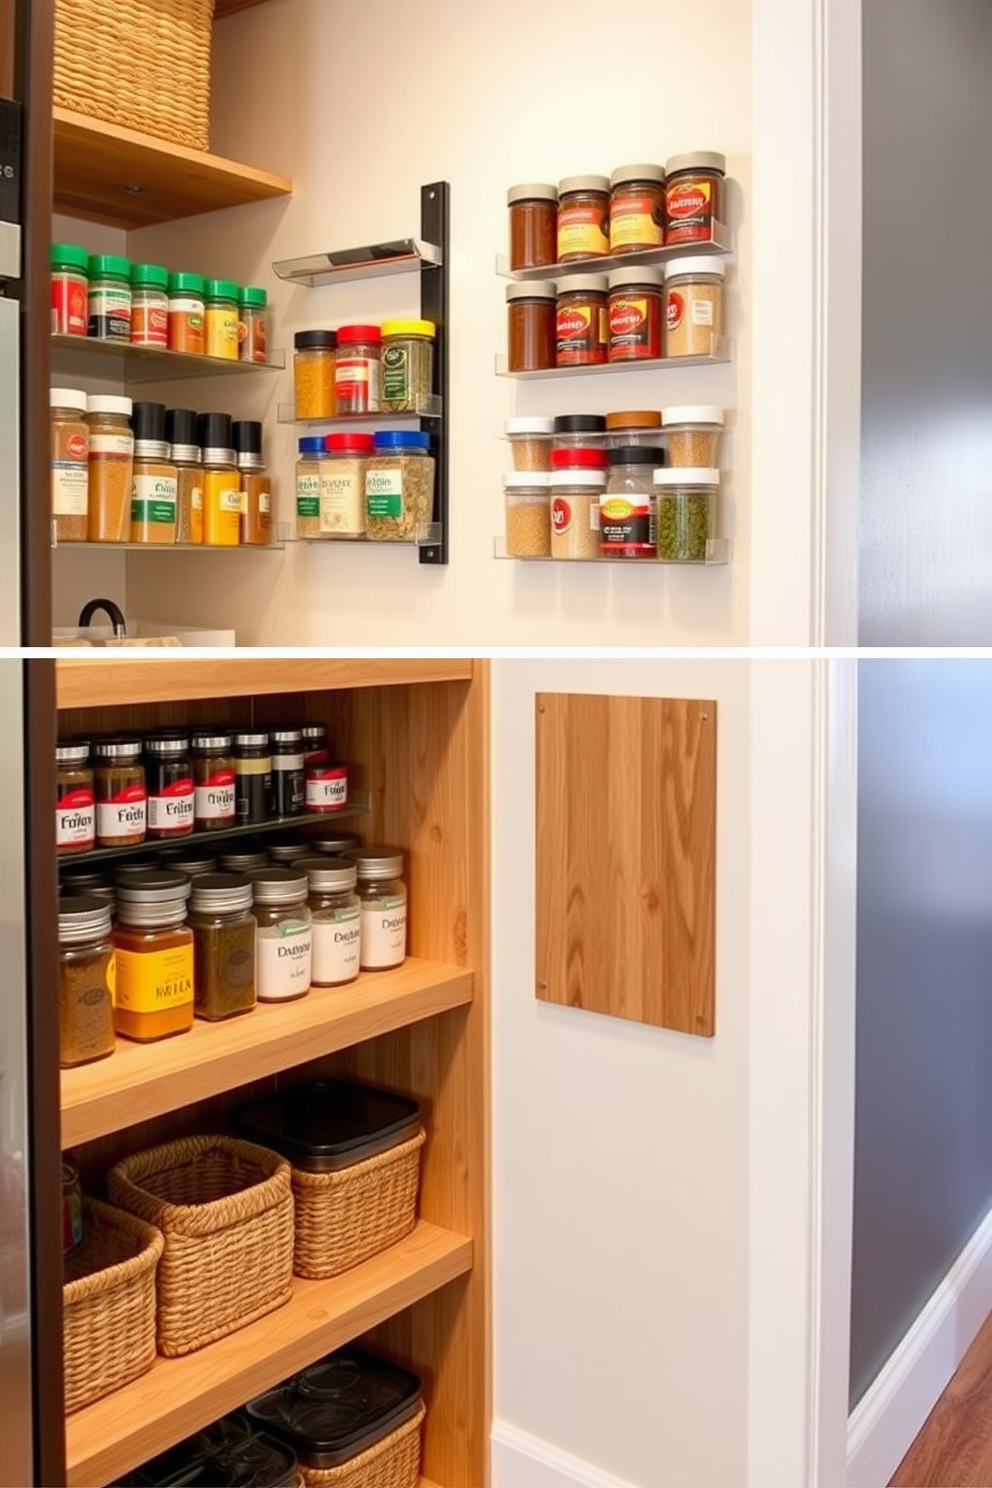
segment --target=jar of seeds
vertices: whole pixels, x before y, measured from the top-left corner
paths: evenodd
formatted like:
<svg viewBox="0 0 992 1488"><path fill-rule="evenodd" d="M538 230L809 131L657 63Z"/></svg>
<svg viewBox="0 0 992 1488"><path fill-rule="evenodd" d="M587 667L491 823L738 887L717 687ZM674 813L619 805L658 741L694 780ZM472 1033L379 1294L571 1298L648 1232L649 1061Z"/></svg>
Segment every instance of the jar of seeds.
<svg viewBox="0 0 992 1488"><path fill-rule="evenodd" d="M662 411L661 418L668 449L668 462L672 467L689 468L719 468L718 451L724 424L724 409L714 406L695 405L672 407Z"/></svg>
<svg viewBox="0 0 992 1488"><path fill-rule="evenodd" d="M669 563L706 563L709 540L714 536L717 494L720 476L717 469L666 468L655 470L654 476L657 510L657 552L659 561Z"/></svg>
<svg viewBox="0 0 992 1488"><path fill-rule="evenodd" d="M506 473L503 478L505 497L506 529L506 551L508 556L519 558L538 558L551 556L551 538L550 473L539 471Z"/></svg>
<svg viewBox="0 0 992 1488"><path fill-rule="evenodd" d="M723 288L725 273L724 261L714 256L672 260L666 268L666 317L665 356L672 357L718 355L717 344L723 332Z"/></svg>
<svg viewBox="0 0 992 1488"><path fill-rule="evenodd" d="M605 473L604 469L572 468L552 471L550 479L551 495L551 558L571 560L600 559L600 501L605 488Z"/></svg>
<svg viewBox="0 0 992 1488"><path fill-rule="evenodd" d="M366 529L369 540L403 542L416 542L432 519L435 463L430 453L430 437L425 431L389 431L376 432L373 456L367 461L365 477Z"/></svg>
<svg viewBox="0 0 992 1488"><path fill-rule="evenodd" d="M519 472L532 471L549 471L550 465L551 441L554 429L554 420L549 417L514 417L505 421L505 435L510 444L514 470Z"/></svg>

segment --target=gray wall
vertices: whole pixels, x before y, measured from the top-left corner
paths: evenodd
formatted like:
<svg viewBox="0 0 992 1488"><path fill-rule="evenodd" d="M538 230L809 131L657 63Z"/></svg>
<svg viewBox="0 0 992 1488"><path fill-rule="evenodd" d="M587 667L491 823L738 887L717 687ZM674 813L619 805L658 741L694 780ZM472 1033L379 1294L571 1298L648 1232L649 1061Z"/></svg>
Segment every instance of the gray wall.
<svg viewBox="0 0 992 1488"><path fill-rule="evenodd" d="M864 0L864 315L860 631L862 644L992 644L992 286L989 281L992 222L989 152L992 135L992 5L986 0Z"/></svg>
<svg viewBox="0 0 992 1488"><path fill-rule="evenodd" d="M858 931L855 1160L851 1358L851 1404L862 1396L992 1203L992 661L862 660L859 667Z"/></svg>

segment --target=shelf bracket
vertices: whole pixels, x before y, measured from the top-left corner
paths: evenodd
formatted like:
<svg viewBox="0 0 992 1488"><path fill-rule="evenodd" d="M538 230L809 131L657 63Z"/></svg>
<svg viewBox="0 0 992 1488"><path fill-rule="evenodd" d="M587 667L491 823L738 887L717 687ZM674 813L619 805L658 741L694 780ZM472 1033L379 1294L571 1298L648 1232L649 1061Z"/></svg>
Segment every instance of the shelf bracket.
<svg viewBox="0 0 992 1488"><path fill-rule="evenodd" d="M440 541L418 547L420 564L447 565L449 553L449 446L450 434L449 315L450 187L446 181L425 184L421 190L421 235L423 239L440 247L440 264L422 260L420 268L421 317L435 323L437 330L435 339L434 394L440 396L442 417L424 416L421 425L431 435L436 464L433 521L439 525Z"/></svg>

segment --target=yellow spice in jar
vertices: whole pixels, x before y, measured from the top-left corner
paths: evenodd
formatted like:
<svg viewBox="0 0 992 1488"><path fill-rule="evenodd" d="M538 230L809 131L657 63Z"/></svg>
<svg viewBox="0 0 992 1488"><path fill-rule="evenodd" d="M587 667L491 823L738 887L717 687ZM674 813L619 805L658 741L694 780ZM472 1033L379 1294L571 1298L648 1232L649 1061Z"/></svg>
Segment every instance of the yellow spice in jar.
<svg viewBox="0 0 992 1488"><path fill-rule="evenodd" d="M335 386L336 350L336 333L329 331L304 331L295 336L294 383L295 417L300 420L319 420L335 417L337 410Z"/></svg>

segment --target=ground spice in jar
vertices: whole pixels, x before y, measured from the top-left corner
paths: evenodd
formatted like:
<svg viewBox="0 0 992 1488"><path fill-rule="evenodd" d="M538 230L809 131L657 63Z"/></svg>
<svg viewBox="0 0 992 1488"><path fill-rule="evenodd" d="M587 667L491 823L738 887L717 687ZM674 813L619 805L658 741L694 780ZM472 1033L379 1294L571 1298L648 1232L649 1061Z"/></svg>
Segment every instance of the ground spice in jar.
<svg viewBox="0 0 992 1488"><path fill-rule="evenodd" d="M133 406L134 456L131 507L130 538L132 543L174 544L176 539L176 516L178 485L177 467L168 459L169 447L165 438L165 406L159 403L135 402Z"/></svg>
<svg viewBox="0 0 992 1488"><path fill-rule="evenodd" d="M96 842L99 847L137 846L146 839L147 797L144 766L140 763L141 740L124 738L109 738L95 741L93 747L95 764L94 779L96 806Z"/></svg>
<svg viewBox="0 0 992 1488"><path fill-rule="evenodd" d="M524 417L509 418L505 424L505 433L510 445L514 469L519 472L528 471L548 471L550 467L551 438L553 431L553 419L544 417Z"/></svg>
<svg viewBox="0 0 992 1488"><path fill-rule="evenodd" d="M430 453L430 435L420 431L381 431L374 436L374 455L367 461L365 483L366 513L366 529L369 540L411 542L432 522L435 462Z"/></svg>
<svg viewBox="0 0 992 1488"><path fill-rule="evenodd" d="M506 553L512 557L550 557L551 550L550 474L545 472L517 472L504 475L506 531Z"/></svg>
<svg viewBox="0 0 992 1488"><path fill-rule="evenodd" d="M296 535L302 539L319 539L322 535L320 514L322 475L328 456L324 441L320 436L304 436L298 441L299 457L296 464Z"/></svg>
<svg viewBox="0 0 992 1488"><path fill-rule="evenodd" d="M205 280L201 275L180 272L170 273L168 287L168 346L170 350L186 354L203 355L205 351Z"/></svg>
<svg viewBox="0 0 992 1488"><path fill-rule="evenodd" d="M341 326L337 332L338 348L334 376L335 399L338 415L353 415L378 412L381 408L382 358L382 334L380 326L367 324Z"/></svg>
<svg viewBox="0 0 992 1488"><path fill-rule="evenodd" d="M665 171L660 165L636 164L617 168L611 175L610 217L610 254L619 254L649 250L662 246L664 241L665 199Z"/></svg>
<svg viewBox="0 0 992 1488"><path fill-rule="evenodd" d="M165 433L169 446L169 457L177 471L176 524L176 544L200 544L203 540L203 493L202 452L197 442L197 414L193 410L171 409L166 412Z"/></svg>
<svg viewBox="0 0 992 1488"><path fill-rule="evenodd" d="M306 873L309 886L309 905L312 915L312 982L314 986L335 986L354 981L360 973L361 902L356 892L357 870L353 861L322 856L297 860L296 869Z"/></svg>
<svg viewBox="0 0 992 1488"><path fill-rule="evenodd" d="M194 1006L193 933L185 923L190 881L186 875L172 870L131 870L117 884L117 918L114 934L116 969L115 1023L118 1034L136 1041L147 1042L188 1031L192 1027Z"/></svg>
<svg viewBox="0 0 992 1488"><path fill-rule="evenodd" d="M256 1001L255 976L256 921L252 913L252 885L248 878L234 871L197 876L192 882L188 919L194 942L194 1015L209 1021L218 1021L252 1010Z"/></svg>
<svg viewBox="0 0 992 1488"><path fill-rule="evenodd" d="M197 439L202 451L203 465L203 539L204 545L225 546L239 546L243 500L240 474L232 444L232 418L226 412L199 414L197 421Z"/></svg>
<svg viewBox="0 0 992 1488"><path fill-rule="evenodd" d="M508 285L506 289L507 313L507 366L510 373L552 369L556 363L557 288L551 281L531 281Z"/></svg>
<svg viewBox="0 0 992 1488"><path fill-rule="evenodd" d="M665 355L671 357L716 355L723 324L723 285L725 266L722 258L700 257L670 261L666 271L667 301Z"/></svg>
<svg viewBox="0 0 992 1488"><path fill-rule="evenodd" d="M262 448L262 422L253 420L235 420L232 425L232 435L244 501L240 517L240 540L242 544L259 546L269 544L271 537L271 479L264 467Z"/></svg>
<svg viewBox="0 0 992 1488"><path fill-rule="evenodd" d="M348 432L326 436L324 441L325 455L319 474L319 527L321 536L352 540L366 537L365 497L365 476L368 458L374 453L374 440L370 434Z"/></svg>
<svg viewBox="0 0 992 1488"><path fill-rule="evenodd" d="M192 735L194 786L194 808L196 829L200 831L222 830L236 825L236 777L232 733L207 726Z"/></svg>
<svg viewBox="0 0 992 1488"><path fill-rule="evenodd" d="M208 356L230 360L238 360L238 326L237 283L221 279L207 279L205 287L205 349Z"/></svg>
<svg viewBox="0 0 992 1488"><path fill-rule="evenodd" d="M724 411L719 406L700 405L674 407L663 410L661 415L670 466L683 468L719 468L718 449L724 423Z"/></svg>
<svg viewBox="0 0 992 1488"><path fill-rule="evenodd" d="M606 362L608 334L607 301L607 280L605 276L582 274L562 281L559 287L556 305L556 365L560 367L598 365Z"/></svg>
<svg viewBox="0 0 992 1488"><path fill-rule="evenodd" d="M685 563L706 563L708 540L713 536L716 494L719 483L719 472L714 469L657 469L654 474L657 503L657 541L658 557L662 562Z"/></svg>
<svg viewBox="0 0 992 1488"><path fill-rule="evenodd" d="M723 222L723 201L726 160L722 154L715 152L696 152L672 157L667 163L665 244L672 245L712 241L714 222Z"/></svg>
<svg viewBox="0 0 992 1488"><path fill-rule="evenodd" d="M277 1002L293 1000L309 993L312 967L312 918L308 903L308 879L293 866L254 870L248 875L253 887L254 914L257 922L256 941L256 992L259 1000Z"/></svg>
<svg viewBox="0 0 992 1488"><path fill-rule="evenodd" d="M521 184L509 188L507 195L509 219L509 269L513 271L555 264L557 256L557 228L558 188L551 184Z"/></svg>
<svg viewBox="0 0 992 1488"><path fill-rule="evenodd" d="M335 373L338 338L336 332L324 329L313 329L294 333L294 402L296 419L305 421L332 418L338 413L335 390Z"/></svg>
<svg viewBox="0 0 992 1488"><path fill-rule="evenodd" d="M566 178L559 183L559 202L557 232L557 258L560 263L609 255L610 182L606 176L587 175Z"/></svg>
<svg viewBox="0 0 992 1488"><path fill-rule="evenodd" d="M134 441L129 421L132 411L132 399L111 395L88 395L86 421L89 433L88 479L88 541L126 543L130 530Z"/></svg>
<svg viewBox="0 0 992 1488"><path fill-rule="evenodd" d="M598 559L600 555L600 499L605 487L604 471L578 468L567 470L553 470L551 474L551 557L556 559L577 560Z"/></svg>
<svg viewBox="0 0 992 1488"><path fill-rule="evenodd" d="M267 363L268 316L266 289L254 286L239 286L237 295L238 313L238 355L240 360L262 364Z"/></svg>
<svg viewBox="0 0 992 1488"><path fill-rule="evenodd" d="M662 270L649 267L620 268L609 275L609 362L618 362L656 359L662 357L663 327L664 274Z"/></svg>
<svg viewBox="0 0 992 1488"><path fill-rule="evenodd" d="M89 764L89 743L85 740L66 740L56 746L56 850L59 858L89 851L95 844L95 804L93 771Z"/></svg>
<svg viewBox="0 0 992 1488"><path fill-rule="evenodd" d="M110 1056L115 1050L114 1010L114 949L111 934L111 907L104 898L71 893L60 898L58 908L59 970L59 1023L60 1067L69 1068Z"/></svg>
<svg viewBox="0 0 992 1488"><path fill-rule="evenodd" d="M130 341L132 312L131 265L127 257L111 254L99 254L90 256L88 270L88 334L91 338L126 343Z"/></svg>
<svg viewBox="0 0 992 1488"><path fill-rule="evenodd" d="M609 451L609 466L606 489L601 500L601 556L608 560L656 559L656 501L653 479L654 468L665 465L665 452L661 447L639 446L620 446Z"/></svg>
<svg viewBox="0 0 992 1488"><path fill-rule="evenodd" d="M168 840L187 836L194 831L194 784L187 737L180 735L159 735L145 741L148 839Z"/></svg>
<svg viewBox="0 0 992 1488"><path fill-rule="evenodd" d="M89 431L84 419L87 408L87 394L81 390L54 388L50 392L51 415L52 505L56 542L86 541L88 533L88 475Z"/></svg>
<svg viewBox="0 0 992 1488"><path fill-rule="evenodd" d="M88 277L89 253L83 246L69 244L53 244L50 251L51 277L52 335L86 336L88 331Z"/></svg>
<svg viewBox="0 0 992 1488"><path fill-rule="evenodd" d="M166 348L168 344L168 270L162 266L151 264L134 264L131 273L132 295L131 344L162 348Z"/></svg>

